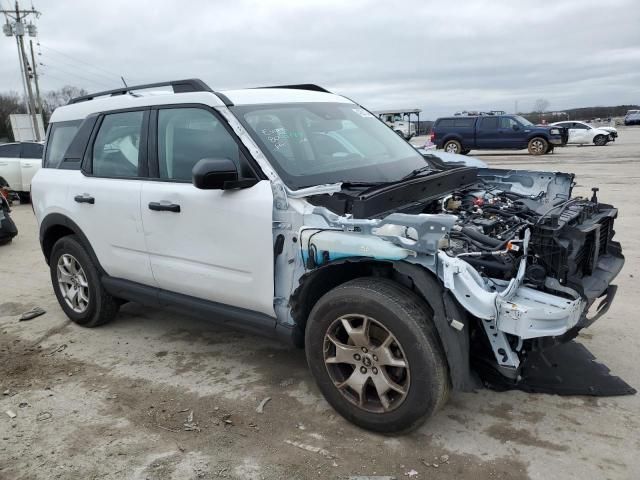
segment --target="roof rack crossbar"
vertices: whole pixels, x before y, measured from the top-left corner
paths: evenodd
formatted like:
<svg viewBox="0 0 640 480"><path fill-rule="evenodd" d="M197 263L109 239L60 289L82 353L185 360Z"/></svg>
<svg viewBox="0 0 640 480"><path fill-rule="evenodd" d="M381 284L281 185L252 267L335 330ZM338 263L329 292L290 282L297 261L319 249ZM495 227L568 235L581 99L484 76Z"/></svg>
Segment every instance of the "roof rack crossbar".
<svg viewBox="0 0 640 480"><path fill-rule="evenodd" d="M133 91L169 86L173 88L174 93L199 92L212 92L212 90L206 83L199 79L187 79L183 80L177 80L148 84L138 85L99 92L94 93L83 96L72 98L67 104L73 104L91 100L97 97L124 95Z"/></svg>
<svg viewBox="0 0 640 480"><path fill-rule="evenodd" d="M313 84L293 84L289 85L279 85L273 86L253 87L259 89L273 89L277 88L284 89L290 89L307 90L328 93L333 93L323 87Z"/></svg>

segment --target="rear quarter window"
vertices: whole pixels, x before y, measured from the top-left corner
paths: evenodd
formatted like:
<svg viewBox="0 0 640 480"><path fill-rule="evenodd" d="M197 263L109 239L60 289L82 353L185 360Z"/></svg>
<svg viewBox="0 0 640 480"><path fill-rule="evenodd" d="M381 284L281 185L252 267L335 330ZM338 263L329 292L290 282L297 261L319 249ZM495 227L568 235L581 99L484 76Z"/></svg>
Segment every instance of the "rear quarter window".
<svg viewBox="0 0 640 480"><path fill-rule="evenodd" d="M437 121L436 126L436 127L441 128L449 128L454 126L454 119L442 119Z"/></svg>
<svg viewBox="0 0 640 480"><path fill-rule="evenodd" d="M66 151L78 130L81 120L73 121L52 123L49 128L43 162L43 167L50 168L58 168L64 157Z"/></svg>
<svg viewBox="0 0 640 480"><path fill-rule="evenodd" d="M20 144L6 144L4 145L0 145L0 158L18 158L20 154Z"/></svg>
<svg viewBox="0 0 640 480"><path fill-rule="evenodd" d="M43 151L43 145L38 143L24 143L22 145L21 158L32 159L42 159Z"/></svg>
<svg viewBox="0 0 640 480"><path fill-rule="evenodd" d="M475 122L475 118L456 118L458 119L454 119L454 126L457 127L466 127L470 128L474 126Z"/></svg>

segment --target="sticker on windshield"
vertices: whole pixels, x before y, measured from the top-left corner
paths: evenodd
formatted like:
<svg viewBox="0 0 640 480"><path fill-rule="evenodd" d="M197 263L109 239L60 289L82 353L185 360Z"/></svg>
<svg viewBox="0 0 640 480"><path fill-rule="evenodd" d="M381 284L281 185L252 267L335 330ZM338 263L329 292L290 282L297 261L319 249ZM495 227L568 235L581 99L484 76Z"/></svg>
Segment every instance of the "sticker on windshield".
<svg viewBox="0 0 640 480"><path fill-rule="evenodd" d="M361 108L355 108L351 110L355 111L354 112L364 118L374 118L374 116L372 114L365 110Z"/></svg>

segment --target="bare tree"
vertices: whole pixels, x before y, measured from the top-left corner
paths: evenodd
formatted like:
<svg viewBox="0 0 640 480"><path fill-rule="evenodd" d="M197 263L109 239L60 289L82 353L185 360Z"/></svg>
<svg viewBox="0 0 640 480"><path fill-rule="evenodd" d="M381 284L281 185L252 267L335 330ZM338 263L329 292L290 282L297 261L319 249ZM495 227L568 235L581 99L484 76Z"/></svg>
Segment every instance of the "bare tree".
<svg viewBox="0 0 640 480"><path fill-rule="evenodd" d="M48 117L57 107L67 104L69 100L75 97L85 95L88 93L85 89L69 85L67 85L57 90L52 90L45 93L43 99L43 107Z"/></svg>
<svg viewBox="0 0 640 480"><path fill-rule="evenodd" d="M543 98L538 98L534 103L534 107L533 111L541 114L545 112L548 108L550 104L551 103L547 100Z"/></svg>

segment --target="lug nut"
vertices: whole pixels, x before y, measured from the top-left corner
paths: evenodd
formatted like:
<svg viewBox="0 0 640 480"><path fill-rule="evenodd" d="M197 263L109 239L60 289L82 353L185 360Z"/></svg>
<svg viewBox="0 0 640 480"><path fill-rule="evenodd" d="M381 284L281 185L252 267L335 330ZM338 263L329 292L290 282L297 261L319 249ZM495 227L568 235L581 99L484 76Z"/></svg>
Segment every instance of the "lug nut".
<svg viewBox="0 0 640 480"><path fill-rule="evenodd" d="M354 353L354 358L356 361L360 361L361 360L361 356L360 355L356 353L355 355Z"/></svg>
<svg viewBox="0 0 640 480"><path fill-rule="evenodd" d="M372 370L373 374L377 374L378 373L378 369L375 367L373 367Z"/></svg>
<svg viewBox="0 0 640 480"><path fill-rule="evenodd" d="M366 374L367 372L367 370L363 365L360 369L360 370L362 374Z"/></svg>
<svg viewBox="0 0 640 480"><path fill-rule="evenodd" d="M372 356L373 360L377 362L378 360L377 356L375 355Z"/></svg>
<svg viewBox="0 0 640 480"><path fill-rule="evenodd" d="M368 351L366 347L362 347L362 351L365 353L367 353L367 351Z"/></svg>

